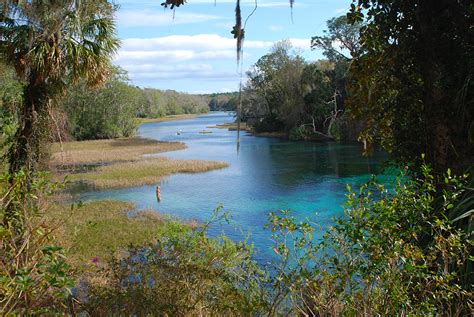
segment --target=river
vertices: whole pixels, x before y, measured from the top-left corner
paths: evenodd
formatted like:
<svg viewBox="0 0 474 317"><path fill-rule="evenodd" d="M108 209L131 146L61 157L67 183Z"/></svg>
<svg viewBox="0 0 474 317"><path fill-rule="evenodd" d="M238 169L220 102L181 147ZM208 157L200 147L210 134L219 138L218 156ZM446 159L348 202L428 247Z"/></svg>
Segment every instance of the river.
<svg viewBox="0 0 474 317"><path fill-rule="evenodd" d="M196 174L178 174L168 177L161 182L161 202L157 204L154 186L149 186L84 193L80 199L117 199L134 202L139 209L152 209L184 219L195 219L202 222L210 218L215 207L220 203L233 217L230 225L216 225L209 229L209 234L214 236L223 231L233 239L237 240L250 233L250 241L254 243L257 253L256 260L263 263L272 257L271 233L265 227L268 212L289 209L298 220L309 220L319 227L319 237L334 218L342 215L346 192L346 183L354 187L369 180L371 174L380 174L382 163L388 158L385 153L377 150L371 158L361 156L361 144L351 144L289 141L274 138L256 137L245 132L241 133L239 150L236 145L237 133L226 129L209 129L208 126L234 121L231 113L217 112L200 116L195 119L142 124L138 130L138 136L166 141L180 141L186 143L188 147L183 150L158 154L169 158L217 160L229 163L229 168ZM213 132L206 134L198 133L204 130ZM382 179L389 176L381 175Z"/></svg>

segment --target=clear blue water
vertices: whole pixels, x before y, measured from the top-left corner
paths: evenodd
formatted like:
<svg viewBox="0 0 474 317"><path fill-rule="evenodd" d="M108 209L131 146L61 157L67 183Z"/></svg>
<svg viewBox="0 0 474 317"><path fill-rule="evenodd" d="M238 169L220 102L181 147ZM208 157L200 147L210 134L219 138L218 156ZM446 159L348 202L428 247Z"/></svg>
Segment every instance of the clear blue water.
<svg viewBox="0 0 474 317"><path fill-rule="evenodd" d="M382 164L388 158L384 152L377 152L370 158L361 156L361 146L357 144L302 142L287 141L273 138L257 137L241 132L239 151L237 148L237 132L224 129L210 129L206 127L233 121L232 115L220 112L204 115L194 119L144 124L137 130L141 137L170 141L180 141L186 143L188 147L183 150L158 154L164 156L179 159L199 159L224 161L230 164L229 168L196 174L179 174L170 176L161 182L161 203L156 203L155 186L146 186L114 190L89 192L82 195L81 200L98 199L117 199L131 201L140 209L152 209L184 219L196 219L203 222L210 218L215 207L220 203L232 216L232 225L216 225L209 230L209 235L216 235L223 231L232 238L237 240L250 233L250 241L254 243L257 252L256 259L263 264L273 257L271 234L265 227L268 212L289 209L298 220L308 220L318 225L321 235L327 226L333 223L333 218L343 215L342 206L345 202L346 184L357 186L369 179L371 175L380 173ZM199 134L203 130L212 131L212 134Z"/></svg>

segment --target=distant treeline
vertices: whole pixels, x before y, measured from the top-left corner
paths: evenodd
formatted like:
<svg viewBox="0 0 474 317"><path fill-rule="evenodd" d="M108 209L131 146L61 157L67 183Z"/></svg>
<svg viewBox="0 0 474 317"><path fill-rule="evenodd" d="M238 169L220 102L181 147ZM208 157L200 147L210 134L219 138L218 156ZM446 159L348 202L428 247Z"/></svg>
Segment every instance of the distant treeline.
<svg viewBox="0 0 474 317"><path fill-rule="evenodd" d="M125 70L114 66L108 80L104 85L98 88L89 88L84 81L80 81L67 89L65 94L56 100L54 106L51 110L55 117L53 129L55 140L72 138L78 140L115 138L131 136L135 131L139 122L138 118L158 118L170 115L205 113L209 111L234 111L238 97L237 93L191 94L170 90L162 90L151 88L142 88L132 85ZM0 92L2 96L0 103L0 122L6 131L10 124L14 130L16 116L14 112L18 110L17 104L21 104L23 84L15 79L12 70L4 64L0 64ZM0 138L6 138L7 132L3 131Z"/></svg>
<svg viewBox="0 0 474 317"><path fill-rule="evenodd" d="M217 93L206 95L204 95L205 97L210 99L208 104L211 111L232 111L236 110L238 101L238 92L230 92L226 93Z"/></svg>
<svg viewBox="0 0 474 317"><path fill-rule="evenodd" d="M115 67L113 74L104 87L94 90L89 88L82 82L68 90L67 95L63 102L68 119L69 125L67 130L75 140L111 138L133 135L138 123L137 118L158 118L170 115L206 113L210 110L233 110L236 102L232 102L234 94L230 93L207 95L190 94L169 90L162 90L150 88L141 88L131 85L124 70Z"/></svg>

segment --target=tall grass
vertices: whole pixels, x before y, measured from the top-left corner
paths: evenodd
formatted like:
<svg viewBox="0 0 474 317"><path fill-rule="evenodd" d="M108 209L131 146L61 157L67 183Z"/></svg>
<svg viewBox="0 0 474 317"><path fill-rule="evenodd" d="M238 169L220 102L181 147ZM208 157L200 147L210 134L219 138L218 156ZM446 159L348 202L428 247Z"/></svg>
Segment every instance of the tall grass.
<svg viewBox="0 0 474 317"><path fill-rule="evenodd" d="M196 118L200 114L182 114L180 115L171 115L158 118L138 118L140 124L145 123L165 122L169 121L184 120Z"/></svg>
<svg viewBox="0 0 474 317"><path fill-rule="evenodd" d="M158 153L183 149L187 147L184 143L176 142L165 142L142 138L125 138L121 139L99 140L72 142L67 142L62 144L55 143L52 148L53 153L51 160L52 165L56 167L63 165L73 165L118 162L124 162L141 159L146 154Z"/></svg>
<svg viewBox="0 0 474 317"><path fill-rule="evenodd" d="M197 160L173 160L163 157L151 158L138 161L122 163L118 163L111 165L100 167L92 172L71 175L71 180L80 180L95 188L100 189L127 187L156 184L164 177L176 173L198 173L223 168L228 166L226 162L221 162Z"/></svg>
<svg viewBox="0 0 474 317"><path fill-rule="evenodd" d="M128 246L132 244L137 245L143 245L152 241L161 231L167 219L158 213L154 212L144 212L134 213L135 207L132 203L112 200L106 200L85 203L73 208L66 204L55 204L48 210L47 217L48 221L56 226L55 237L67 251L68 256L67 261L75 270L84 271L94 270L97 266L101 266Z"/></svg>

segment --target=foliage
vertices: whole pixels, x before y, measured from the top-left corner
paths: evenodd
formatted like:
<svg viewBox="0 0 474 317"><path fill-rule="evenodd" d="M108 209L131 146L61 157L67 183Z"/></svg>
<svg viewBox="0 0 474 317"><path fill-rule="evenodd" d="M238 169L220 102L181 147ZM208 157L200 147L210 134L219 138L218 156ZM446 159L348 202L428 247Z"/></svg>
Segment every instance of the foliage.
<svg viewBox="0 0 474 317"><path fill-rule="evenodd" d="M136 122L135 117L141 91L129 84L125 73L119 69L115 69L112 77L107 81L103 87L95 89L88 88L86 83L82 81L72 88L68 89L66 98L64 99L63 106L69 119L70 128L70 132L76 140L93 139L106 139L131 136L135 132L136 126Z"/></svg>
<svg viewBox="0 0 474 317"><path fill-rule="evenodd" d="M459 173L473 165L474 145L472 136L474 117L473 79L474 63L474 31L472 24L474 9L470 0L455 1L444 0L435 2L420 0L407 2L398 0L385 1L371 0L354 0L348 17L353 22L366 24L361 28L361 49L355 58L351 68L350 101L350 112L354 117L364 119L366 123L365 132L360 136L365 142L373 144L379 136L382 140L382 145L393 154L401 163L414 162L421 164L419 157L420 152L426 153L426 158L439 173L443 172L449 166Z"/></svg>
<svg viewBox="0 0 474 317"><path fill-rule="evenodd" d="M190 114L205 113L209 111L208 102L207 98L199 95L194 95L185 93L181 93L173 90L161 90L149 88L144 88L142 92L144 96L144 102L136 115L140 117L157 118L169 115Z"/></svg>
<svg viewBox="0 0 474 317"><path fill-rule="evenodd" d="M238 99L238 92L232 92L228 93L217 93L209 95L204 95L210 98L209 104L209 109L212 111L236 111L237 107Z"/></svg>
<svg viewBox="0 0 474 317"><path fill-rule="evenodd" d="M278 286L287 290L292 300L294 311L304 314L360 315L411 315L415 316L438 315L462 316L468 314L472 304L472 250L473 246L472 231L467 233L457 228L448 218L448 213L462 202L462 196L466 191L466 176L454 177L449 170L445 177L446 190L441 193L443 199L440 205L435 204L438 187L429 167L423 165L421 178L412 180L400 179L394 190L388 190L374 181L362 186L358 194L349 190L345 214L326 234L321 243L313 241L314 228L308 223L297 223L284 212L282 216L275 214L269 216L277 243L276 252L281 255L284 265L277 268Z"/></svg>
<svg viewBox="0 0 474 317"><path fill-rule="evenodd" d="M324 54L328 59L330 61L335 62L343 60L344 61L349 61L354 56L356 56L360 49L359 32L360 24L356 23L354 24L350 24L346 16L338 16L327 21L327 26L328 30L323 31L325 35L312 37L311 44L313 49L317 48L322 49ZM346 56L348 52L350 56Z"/></svg>
<svg viewBox="0 0 474 317"><path fill-rule="evenodd" d="M317 64L309 64L300 56L291 53L291 44L285 41L276 44L270 53L261 57L247 74L249 81L244 90L243 111L243 119L255 126L257 132L289 131L294 128L307 124L308 122L313 123L313 134L318 129L324 129L324 119L328 114L327 103L330 98L329 86L327 85L328 79L319 68Z"/></svg>
<svg viewBox="0 0 474 317"><path fill-rule="evenodd" d="M291 46L286 42L278 43L270 53L259 59L248 74L249 81L244 90L243 111L243 119L249 121L257 131L263 132L267 128L276 128L279 124L273 125L271 121L283 123L283 129L288 132L293 139L333 139L347 135L339 133L333 136L335 125L348 124L347 119L341 123L339 119L345 108L346 90L346 84L351 57L347 57L347 52L354 56L359 50L359 25L349 25L346 17L342 16L327 21L328 29L323 36L316 36L312 38L312 49L322 49L328 60L323 60L312 63L305 62L299 55L290 54ZM339 47L333 47L338 43Z"/></svg>
<svg viewBox="0 0 474 317"><path fill-rule="evenodd" d="M71 281L68 275L68 267L65 263L64 253L61 248L51 243L52 229L45 221L43 203L59 185L47 182L42 174L29 177L22 171L15 175L2 176L0 183L0 236L0 315L32 315L65 311L65 299L69 294L68 289L71 285Z"/></svg>
<svg viewBox="0 0 474 317"><path fill-rule="evenodd" d="M209 238L204 232L210 222L195 230L179 224L170 225L167 233L147 246L129 247L126 257L114 260L107 272L107 282L105 286L93 288L87 310L91 314L169 315L173 316L196 315L248 315L262 313L266 306L265 290L261 283L263 273L251 258L252 250L246 243L236 243L223 236L213 239ZM219 207L214 220L222 218Z"/></svg>
<svg viewBox="0 0 474 317"><path fill-rule="evenodd" d="M22 93L23 87L22 83L14 79L14 72L12 68L0 62L0 156L4 157L5 153L8 148L18 127L17 124L17 116L16 114L17 108L22 102Z"/></svg>
<svg viewBox="0 0 474 317"><path fill-rule="evenodd" d="M0 55L5 62L14 68L17 78L25 82L21 107L18 112L19 125L9 152L10 173L14 174L22 169L31 170L41 159L43 143L50 133L48 128L54 103L67 86L79 78L83 78L88 84L99 85L106 79L111 55L115 53L118 46L113 19L114 5L105 0L83 1L70 0L66 1L5 1L0 2L0 31L2 38L0 45Z"/></svg>

